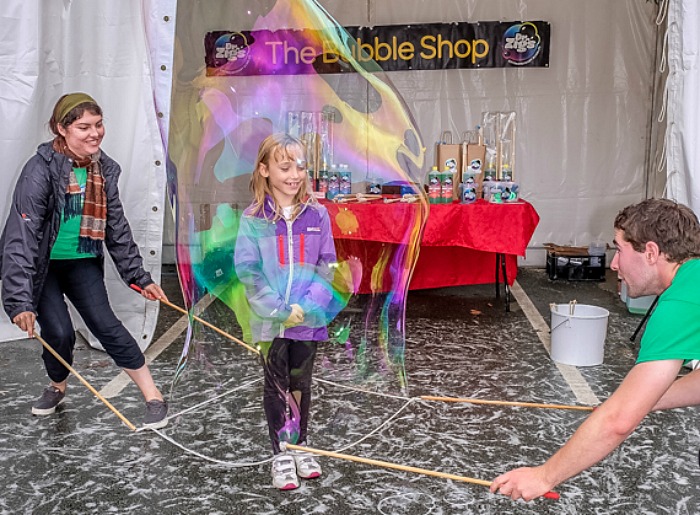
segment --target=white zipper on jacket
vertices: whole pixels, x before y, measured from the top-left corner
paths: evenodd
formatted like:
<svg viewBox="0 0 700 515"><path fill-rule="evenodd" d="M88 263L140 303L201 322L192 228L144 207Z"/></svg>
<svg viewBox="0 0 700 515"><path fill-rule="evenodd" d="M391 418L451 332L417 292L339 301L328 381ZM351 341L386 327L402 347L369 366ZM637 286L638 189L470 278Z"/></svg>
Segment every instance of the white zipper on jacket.
<svg viewBox="0 0 700 515"><path fill-rule="evenodd" d="M285 303L288 303L290 299L294 268L293 234L292 227L293 221L289 220L285 220L287 231L287 240L289 267L289 276L286 289L285 296Z"/></svg>
<svg viewBox="0 0 700 515"><path fill-rule="evenodd" d="M292 228L293 220L284 219L285 221L287 232L287 253L289 264L289 272L286 290L285 293L285 304L288 304L290 299L294 270L294 262L293 239L293 232ZM283 323L280 328L280 337L284 337L285 327Z"/></svg>

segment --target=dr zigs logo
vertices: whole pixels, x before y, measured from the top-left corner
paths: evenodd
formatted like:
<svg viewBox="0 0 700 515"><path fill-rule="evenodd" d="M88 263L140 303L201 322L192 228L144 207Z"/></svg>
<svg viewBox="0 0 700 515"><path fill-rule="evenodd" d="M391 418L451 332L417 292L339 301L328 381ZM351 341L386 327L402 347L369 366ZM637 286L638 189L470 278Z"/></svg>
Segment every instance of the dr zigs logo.
<svg viewBox="0 0 700 515"><path fill-rule="evenodd" d="M541 38L538 32L537 26L531 23L514 24L506 30L503 36L503 58L511 64L520 66L528 64L534 60L540 52L541 48Z"/></svg>
<svg viewBox="0 0 700 515"><path fill-rule="evenodd" d="M245 68L250 59L251 53L250 44L247 37L243 34L238 32L222 34L215 42L215 62L217 67L224 67L229 74L236 74Z"/></svg>

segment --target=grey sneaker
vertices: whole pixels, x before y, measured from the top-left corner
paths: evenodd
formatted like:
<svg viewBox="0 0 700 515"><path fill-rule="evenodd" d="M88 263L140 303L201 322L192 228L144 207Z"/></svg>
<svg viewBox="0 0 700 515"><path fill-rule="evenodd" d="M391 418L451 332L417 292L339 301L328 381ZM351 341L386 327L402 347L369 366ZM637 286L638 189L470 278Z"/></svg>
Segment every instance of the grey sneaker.
<svg viewBox="0 0 700 515"><path fill-rule="evenodd" d="M168 410L168 406L166 401L154 400L146 401L146 411L143 424L144 428L157 429L164 427L168 424L167 416Z"/></svg>
<svg viewBox="0 0 700 515"><path fill-rule="evenodd" d="M65 395L66 394L55 387L51 385L45 388L41 396L32 407L32 414L42 416L54 414L57 406L63 403Z"/></svg>

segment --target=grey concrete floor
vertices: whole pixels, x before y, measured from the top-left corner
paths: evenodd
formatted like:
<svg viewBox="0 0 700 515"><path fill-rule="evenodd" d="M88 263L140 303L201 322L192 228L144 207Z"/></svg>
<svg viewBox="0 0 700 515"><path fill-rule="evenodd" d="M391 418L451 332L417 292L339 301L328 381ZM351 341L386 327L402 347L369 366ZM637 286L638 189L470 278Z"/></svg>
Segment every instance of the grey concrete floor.
<svg viewBox="0 0 700 515"><path fill-rule="evenodd" d="M324 475L292 492L279 492L270 485L268 464L246 465L269 458L259 381L260 367L252 356L215 332L200 327L183 378L171 385L185 335L181 334L151 365L155 379L168 392L174 414L220 395L218 399L173 419L163 433L132 432L73 378L66 401L54 417L32 417L29 407L46 382L37 341L4 342L0 362L0 444L0 513L116 513L367 514L650 513L699 514L700 488L698 409L684 409L650 415L622 447L593 468L559 486L560 501L537 500L526 504L490 494L486 487L323 457ZM323 381L314 382L310 445L333 451L364 437L399 412L382 430L344 452L348 454L486 480L514 466L540 463L561 446L585 417L585 412L430 402L415 399L422 394L565 404L577 404L576 394L546 351L531 320L515 300L508 314L490 285L410 292L406 322L406 364L409 385L403 390L388 382L384 391L397 397L384 397L347 390ZM591 392L601 400L611 393L634 361L637 346L629 340L641 317L628 313L616 295L616 281L611 273L604 283L550 281L543 270L521 269L517 281L547 324L550 303L576 302L605 307L610 313L603 365L577 368ZM74 367L99 390L120 372L105 354L79 343ZM111 402L128 418L139 425L144 407L135 386L129 385ZM315 372L317 379L336 381L343 378L334 364L340 348L329 344L321 349ZM200 315L237 336L233 315L217 300ZM180 314L163 306L155 339L159 338L180 318ZM162 282L172 300L178 299L176 276L167 268Z"/></svg>

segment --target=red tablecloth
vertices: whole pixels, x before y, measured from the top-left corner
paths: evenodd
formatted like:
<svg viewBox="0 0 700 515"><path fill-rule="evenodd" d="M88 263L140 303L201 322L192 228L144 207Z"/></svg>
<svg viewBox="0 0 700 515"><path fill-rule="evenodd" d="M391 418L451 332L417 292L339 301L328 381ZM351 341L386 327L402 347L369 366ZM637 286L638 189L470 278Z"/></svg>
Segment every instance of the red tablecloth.
<svg viewBox="0 0 700 515"><path fill-rule="evenodd" d="M508 281L511 285L517 275L517 255L524 256L526 248L539 221L539 216L529 202L494 204L481 200L471 204L441 204L431 205L421 244L419 257L409 289L419 289L471 284L495 283L496 254L505 254ZM399 246L404 242L419 209L419 205L402 203L387 204L374 202L358 204L354 203L342 204L326 203L330 216L339 257L358 256L362 261L364 273L360 291L368 293L370 272L388 246Z"/></svg>

